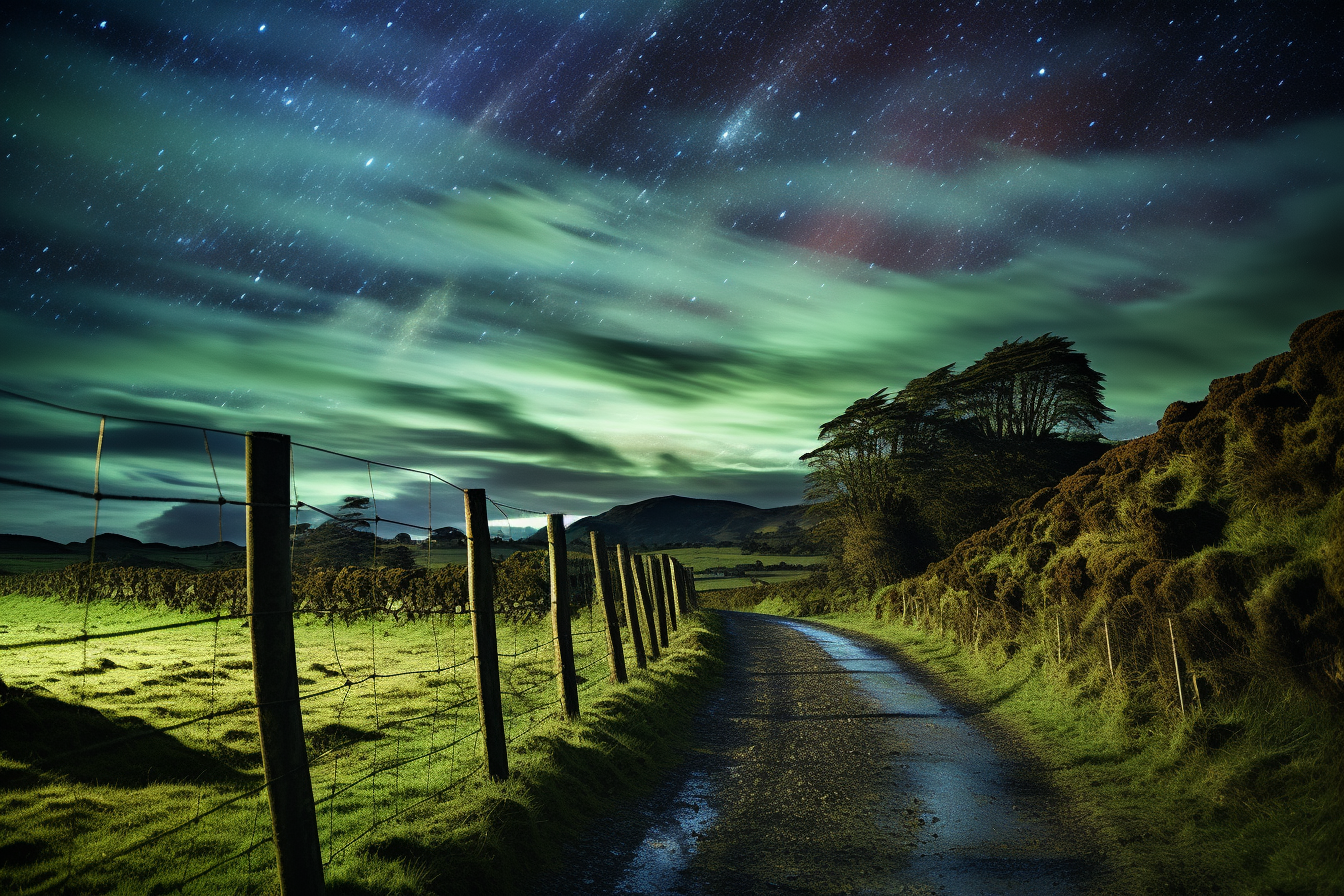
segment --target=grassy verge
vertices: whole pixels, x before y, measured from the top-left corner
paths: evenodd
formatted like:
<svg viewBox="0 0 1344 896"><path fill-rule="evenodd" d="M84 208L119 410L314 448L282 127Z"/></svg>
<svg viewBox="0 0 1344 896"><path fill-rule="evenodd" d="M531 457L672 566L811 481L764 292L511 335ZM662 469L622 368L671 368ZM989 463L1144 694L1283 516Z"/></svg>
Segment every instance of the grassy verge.
<svg viewBox="0 0 1344 896"><path fill-rule="evenodd" d="M1044 649L1027 647L1010 657L993 643L974 650L957 644L934 629L874 620L871 613L852 611L810 617L887 641L959 695L983 707L1020 738L1050 772L1055 782L1089 811L1118 873L1100 889L1106 893L1235 894L1344 894L1344 719L1319 699L1278 682L1261 682L1233 701L1191 710L1187 716L1130 713L1121 688L1070 678ZM788 610L765 601L758 610Z"/></svg>
<svg viewBox="0 0 1344 896"><path fill-rule="evenodd" d="M400 624L385 620L345 624L300 616L295 634L310 764L330 893L506 892L521 885L523 869L547 860L577 825L614 799L652 783L653 771L672 760L691 714L714 677L720 642L713 619L687 618L666 658L624 686L607 684L604 634L586 613L574 621L583 720L573 724L558 719L547 624L500 625L501 670L513 777L502 785L483 780L469 629L461 617ZM241 620L80 643L0 650L0 674L8 689L0 699L0 892L268 892L275 881L264 797L262 780L251 698L250 643ZM112 632L184 621L182 614L100 603L85 607L12 595L0 598L0 645L62 639L82 631ZM250 853L216 868L212 866L256 844Z"/></svg>
<svg viewBox="0 0 1344 896"><path fill-rule="evenodd" d="M512 777L503 784L481 782L455 802L432 815L383 831L369 848L369 856L392 861L419 878L421 888L405 892L450 892L456 894L525 893L538 872L552 866L560 859L560 848L589 822L656 784L662 771L676 763L689 740L691 719L720 674L724 646L720 619L712 613L682 616L669 653L624 687L611 690L587 708L578 724L550 721L533 736L511 766Z"/></svg>

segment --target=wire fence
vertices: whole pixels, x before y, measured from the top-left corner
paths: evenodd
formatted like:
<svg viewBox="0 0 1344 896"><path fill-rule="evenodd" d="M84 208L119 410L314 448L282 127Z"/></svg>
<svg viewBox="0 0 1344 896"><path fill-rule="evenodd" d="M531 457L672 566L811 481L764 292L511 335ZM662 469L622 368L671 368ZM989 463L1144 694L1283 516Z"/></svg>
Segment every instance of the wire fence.
<svg viewBox="0 0 1344 896"><path fill-rule="evenodd" d="M518 749L548 720L578 715L577 698L626 679L622 630L643 668L639 629L654 644L653 588L618 565L633 559L594 540L591 553L568 560L561 517L547 516L560 535L543 551L490 542L474 567L470 493L432 472L297 443L286 447L283 500L257 497L251 465L227 462L254 447L251 434L94 413L33 400L0 390L15 431L44 446L84 437L91 448L92 490L27 474L23 452L13 452L1 483L8 514L35 493L77 503L63 519L86 517L90 533L85 557L59 569L30 568L0 578L6 608L0 631L0 829L5 839L0 886L6 893L118 892L212 892L310 891L381 829L488 776L500 777L495 750ZM192 568L164 568L107 531L130 518L105 509L149 502L166 505L162 523L214 527L215 543L191 550ZM298 885L276 870L287 866L277 796L300 784L305 822L314 829L316 880ZM264 544L235 545L224 537L242 513L283 515L280 546L267 561ZM292 642L281 671L297 690L282 699L263 695L264 632L285 631ZM663 555L669 591L656 597L661 613L694 603L693 578ZM435 498L442 522L444 493L467 495L467 530L435 525ZM286 745L266 719L294 706L300 742ZM255 593L283 566L285 603L265 608ZM503 743L491 744L490 690L494 690ZM182 461L191 434L199 437L197 470ZM298 765L273 764L280 747L298 749ZM543 514L491 501L499 514ZM157 450L165 466L147 471L143 459Z"/></svg>

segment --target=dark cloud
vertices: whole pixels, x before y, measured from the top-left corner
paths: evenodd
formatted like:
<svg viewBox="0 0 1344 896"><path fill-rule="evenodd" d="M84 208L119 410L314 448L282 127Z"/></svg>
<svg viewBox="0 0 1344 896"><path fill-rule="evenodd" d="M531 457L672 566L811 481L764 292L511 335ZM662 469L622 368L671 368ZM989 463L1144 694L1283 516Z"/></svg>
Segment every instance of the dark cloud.
<svg viewBox="0 0 1344 896"><path fill-rule="evenodd" d="M708 394L715 394L743 380L755 365L745 354L734 349L708 345L689 347L588 334L571 333L565 341L568 351L580 356L585 365L604 372L633 389L689 403L706 400Z"/></svg>
<svg viewBox="0 0 1344 896"><path fill-rule="evenodd" d="M136 536L147 542L160 542L180 546L210 545L220 541L221 511L218 507L196 504L182 504L169 507L160 514L142 524ZM243 508L233 505L225 505L222 510L222 524L223 540L243 546L246 538L245 513Z"/></svg>
<svg viewBox="0 0 1344 896"><path fill-rule="evenodd" d="M542 460L573 465L596 464L615 469L629 467L629 462L609 447L598 445L558 428L544 425L529 419L517 408L511 396L500 390L483 389L481 397L466 395L455 389L394 382L367 383L368 401L384 407L397 407L424 417L449 419L460 425L452 427L404 430L395 437L398 442L409 443L443 452L489 453L503 451L533 456ZM473 424L485 432L461 428Z"/></svg>

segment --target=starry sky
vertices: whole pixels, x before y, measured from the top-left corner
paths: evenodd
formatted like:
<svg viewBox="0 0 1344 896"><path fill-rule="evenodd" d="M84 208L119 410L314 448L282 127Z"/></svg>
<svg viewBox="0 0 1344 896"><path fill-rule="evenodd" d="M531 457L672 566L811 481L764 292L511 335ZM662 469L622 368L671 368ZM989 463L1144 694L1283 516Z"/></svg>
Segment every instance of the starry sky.
<svg viewBox="0 0 1344 896"><path fill-rule="evenodd" d="M228 430L284 431L302 443L429 471L519 508L582 515L664 493L774 505L800 502L817 427L857 398L953 362L966 365L1005 339L1061 333L1105 375L1113 439L1149 433L1168 402L1204 396L1208 382L1284 349L1295 325L1344 303L1344 16L1324 4L1085 2L529 2L176 2L6 3L1 52L0 387L37 398L104 413ZM100 471L103 491L180 497L242 496L241 438L199 432L109 421ZM0 397L0 475L91 490L98 421ZM461 496L426 477L296 448L299 499L326 507L370 488L385 518L460 525ZM214 542L220 523L215 507L103 501L101 529L176 543ZM0 530L84 540L92 502L0 486ZM520 535L535 518L507 507L494 522ZM229 512L224 535L241 541L239 516Z"/></svg>

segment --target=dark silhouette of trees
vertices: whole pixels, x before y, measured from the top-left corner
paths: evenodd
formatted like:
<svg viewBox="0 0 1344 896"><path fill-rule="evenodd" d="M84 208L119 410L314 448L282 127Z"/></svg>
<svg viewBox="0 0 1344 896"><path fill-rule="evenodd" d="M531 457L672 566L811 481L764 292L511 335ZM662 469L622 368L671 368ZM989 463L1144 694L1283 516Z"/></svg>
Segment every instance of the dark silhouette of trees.
<svg viewBox="0 0 1344 896"><path fill-rule="evenodd" d="M1102 375L1092 369L1085 354L1073 350L1070 340L1047 333L1030 341L1005 341L962 372L949 378L953 408L958 417L970 423L987 438L1010 439L1042 439L1053 435L1094 434L1101 423L1110 422L1109 409L1102 402Z"/></svg>
<svg viewBox="0 0 1344 896"><path fill-rule="evenodd" d="M1000 519L1012 502L1058 480L1100 453L1097 426L1111 419L1102 399L1102 377L1068 339L1047 334L1030 341L1005 342L960 373L950 364L912 381L893 396L884 389L855 403L819 429L822 446L802 457L810 466L808 495L824 518L820 529L829 539L845 573L867 587L917 573L966 536Z"/></svg>
<svg viewBox="0 0 1344 896"><path fill-rule="evenodd" d="M368 496L346 496L334 519L330 519L317 526L299 534L302 559L319 566L360 566L373 559L374 551L374 539L369 530L369 522L365 515L371 503Z"/></svg>

